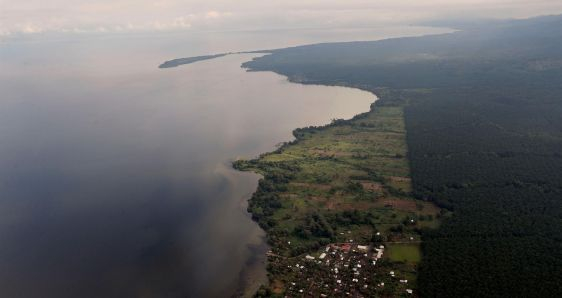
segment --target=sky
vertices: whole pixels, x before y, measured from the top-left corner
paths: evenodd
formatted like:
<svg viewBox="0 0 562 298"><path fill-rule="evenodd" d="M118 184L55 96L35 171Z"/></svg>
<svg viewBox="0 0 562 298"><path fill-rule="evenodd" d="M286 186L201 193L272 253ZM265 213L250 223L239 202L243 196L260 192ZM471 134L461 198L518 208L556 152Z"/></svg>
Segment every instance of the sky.
<svg viewBox="0 0 562 298"><path fill-rule="evenodd" d="M66 32L73 33L96 32L159 31L182 30L249 30L303 28L362 27L372 27L388 25L402 25L434 20L468 18L522 18L540 15L562 13L562 0L376 0L372 1L358 0L229 0L87 0L0 0L0 36L54 32Z"/></svg>

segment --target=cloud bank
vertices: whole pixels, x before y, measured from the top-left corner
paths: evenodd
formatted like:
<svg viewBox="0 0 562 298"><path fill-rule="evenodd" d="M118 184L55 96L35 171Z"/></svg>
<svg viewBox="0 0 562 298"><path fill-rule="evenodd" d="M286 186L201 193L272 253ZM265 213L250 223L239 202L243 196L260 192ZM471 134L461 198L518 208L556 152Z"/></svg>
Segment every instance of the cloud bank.
<svg viewBox="0 0 562 298"><path fill-rule="evenodd" d="M371 26L405 24L439 19L472 18L520 18L538 15L562 13L562 1L558 0L421 0L416 1L410 0L378 1L352 0L341 1L329 0L287 0L283 1L243 0L234 1L228 0L205 1L199 0L99 0L78 2L71 0L0 0L0 35L29 34L47 32L102 32L196 30L250 30L280 28L315 28Z"/></svg>

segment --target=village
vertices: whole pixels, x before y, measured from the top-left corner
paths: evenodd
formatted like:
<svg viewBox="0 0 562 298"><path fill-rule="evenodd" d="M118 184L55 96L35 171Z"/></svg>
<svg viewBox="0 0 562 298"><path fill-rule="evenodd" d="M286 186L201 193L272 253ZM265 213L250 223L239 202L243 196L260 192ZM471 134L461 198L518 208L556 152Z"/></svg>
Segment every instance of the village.
<svg viewBox="0 0 562 298"><path fill-rule="evenodd" d="M386 246L370 244L365 246L351 242L337 243L331 243L315 253L287 259L283 263L287 278L285 286L285 297L367 297L380 296L387 292L402 293L404 297L412 297L414 291L408 287L408 280L400 276L398 272L389 269L387 260L383 259ZM274 262L281 262L274 258Z"/></svg>

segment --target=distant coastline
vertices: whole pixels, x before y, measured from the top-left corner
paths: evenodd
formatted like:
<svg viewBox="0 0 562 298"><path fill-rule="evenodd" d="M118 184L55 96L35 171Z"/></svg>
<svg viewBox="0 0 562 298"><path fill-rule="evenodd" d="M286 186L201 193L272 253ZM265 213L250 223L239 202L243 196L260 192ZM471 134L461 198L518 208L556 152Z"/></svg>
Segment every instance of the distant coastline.
<svg viewBox="0 0 562 298"><path fill-rule="evenodd" d="M208 60L217 58L225 56L230 54L232 53L219 53L221 54L207 55L190 57L184 58L180 58L167 61L166 61L160 65L159 64L159 68L171 68L176 67L181 65L190 64L200 61Z"/></svg>
<svg viewBox="0 0 562 298"><path fill-rule="evenodd" d="M229 55L236 54L254 54L259 53L266 54L270 54L276 50L259 50L257 51L253 51L233 52L223 53L208 55L196 56L181 58L174 59L166 61L159 65L159 68L170 68L177 67L183 65L195 63L200 61L209 60L222 57ZM252 71L250 68L248 71ZM244 67L245 62L242 66Z"/></svg>
<svg viewBox="0 0 562 298"><path fill-rule="evenodd" d="M388 250L388 254L396 254L396 250L407 248L408 254L419 255L420 239L412 228L437 224L437 209L430 203L418 202L423 210L414 211L398 207L393 211L398 213L395 218L387 218L388 207L381 205L381 201L391 204L398 203L410 205L417 202L411 197L408 164L405 151L405 137L399 145L384 142L378 138L376 144L397 153L391 157L393 170L376 167L376 175L373 169L367 169L363 166L347 168L338 174L347 177L333 182L324 181L321 185L330 188L329 192L321 191L316 195L328 198L332 197L331 191L334 190L335 196L347 197L356 204L368 204L370 208L375 208L374 213L361 210L358 216L365 218L375 216L383 217L386 224L381 225L380 220L375 220L378 228L374 228L375 222L351 219L355 227L334 221L332 212L341 213L346 218L350 210L338 206L334 209L314 205L295 213L295 218L288 219L264 214L258 210L269 210L269 203L265 203L260 199L263 195L278 198L284 196L307 196L301 190L291 188L289 192L278 189L293 185L308 184L311 177L302 178L288 177L286 182L272 181L271 176L285 176L283 169L295 167L294 171L301 172L296 168L307 167L306 162L278 160L279 164L271 168L269 158L281 155L286 151L303 149L305 159L314 163L323 159L335 168L357 160L362 164L371 161L375 163L383 162L380 156L355 156L354 152L344 150L340 157L324 155L308 148L301 148L305 135L326 132L330 139L328 147L341 141L333 139L333 129L338 130L348 126L359 131L349 132L348 137L372 129L384 135L387 131L378 131L375 126L393 127L391 135L400 134L403 127L399 124L396 128L394 121L402 119L402 106L382 107L375 112L374 107L379 98L374 91L386 92L382 90L374 90L360 84L352 84L317 81L296 76L286 76L288 81L292 83L307 85L333 86L358 89L372 94L376 97L370 109L347 120L339 119L325 125L297 129L293 132L294 140L284 144L275 151L262 154L259 158L251 160L236 160L232 165L237 171L252 172L263 176L256 190L248 201L247 211L266 234L264 244L271 248L266 257L268 280L240 280L236 295L244 296L289 293L294 294L295 288L288 286L289 280L302 287L307 286L299 279L293 279L293 274L279 269L295 265L294 262L302 262L309 253L319 257L318 245L322 247L327 244L346 243L351 237L357 241L356 245L368 247L369 257L358 262L369 272L376 272L382 276L385 272L395 270L397 275L410 280L410 285L400 284L389 278L384 279L393 294L416 288L415 276L408 273L415 270L419 260L414 257L406 257L400 261L405 263L399 266L386 256L376 268L369 260L376 254L371 254L375 247L385 244L393 244L394 248ZM330 236L313 234L307 237L295 235L287 221L304 225L314 208L326 224L335 228ZM174 67L239 53L226 53L220 54L176 59L164 62L159 68ZM410 224L403 232L394 234L389 231L401 222L431 216L431 221L422 220L421 224ZM376 285L369 283L369 290L349 288L350 291L369 295L376 291ZM251 66L255 58L240 65L249 72L264 71ZM347 176L357 172L366 171L359 183ZM279 236L276 228L286 225L289 235ZM276 210L280 212L294 211L291 206L281 204ZM309 271L306 276L323 276L323 269ZM348 186L339 185L347 181L359 185L357 190L350 190ZM377 232L388 238L392 233L393 239L387 242L380 236L373 236ZM323 176L324 172L320 173L317 168L309 173L313 176ZM371 116L382 117L382 122L371 123ZM248 52L245 53L273 53L277 50ZM263 190L263 183L273 186L270 190ZM395 172L395 167L404 169L390 175L389 172ZM360 151L373 151L361 146ZM293 247L286 247L285 243L294 243ZM256 262L255 256L249 262ZM400 115L395 120L396 112ZM381 258L381 252L377 258Z"/></svg>

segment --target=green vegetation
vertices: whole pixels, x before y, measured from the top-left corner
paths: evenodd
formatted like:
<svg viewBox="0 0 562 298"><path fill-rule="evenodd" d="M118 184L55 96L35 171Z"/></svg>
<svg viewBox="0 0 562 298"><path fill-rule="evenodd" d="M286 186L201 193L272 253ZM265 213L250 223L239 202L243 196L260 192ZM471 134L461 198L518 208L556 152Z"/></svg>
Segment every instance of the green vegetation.
<svg viewBox="0 0 562 298"><path fill-rule="evenodd" d="M562 297L562 257L562 17L554 16L527 20L499 23L496 27L478 28L452 34L371 42L324 44L277 50L244 65L253 70L271 70L288 76L290 80L303 83L352 86L373 91L381 97L379 107L353 121L331 126L324 130L306 129L299 136L298 144L307 144L311 150L317 146L317 155L303 156L301 151L287 147L272 155L269 163L254 162L242 166L266 173L277 157L281 164L292 164L300 170L291 173L308 184L300 186L287 183L277 185L299 192L286 197L279 193L279 202L292 210L278 217L275 211L267 219L275 218L271 226L258 216L258 221L275 235L282 234L295 240L303 251L336 237L346 222L359 237L363 228L373 222L376 229L398 232L405 227L397 224L411 212L377 209L375 195L403 200L407 199L410 186L392 181L391 176L407 178L406 149L398 144L403 143L404 127L394 131L398 118L391 118L393 124L377 122L375 114L385 115L404 112L413 191L416 198L433 202L453 213L436 230L423 233L423 256L418 280L421 297ZM369 182L372 193L361 191L355 183ZM323 223L337 223L333 234ZM328 210L319 216L308 212L312 210ZM371 120L363 126L355 124L363 118ZM321 188L334 179L328 190Z"/></svg>
<svg viewBox="0 0 562 298"><path fill-rule="evenodd" d="M294 130L295 141L286 144L274 152L265 154L254 160L237 160L233 166L240 170L259 172L265 177L259 181L258 188L249 202L248 208L254 219L267 231L268 241L277 257L270 261L271 284L278 288L272 292L286 293L285 285L293 278L284 268L302 258L303 254L314 254L329 243L349 242L380 245L394 242L418 243L424 228L435 226L442 213L433 203L413 199L409 165L407 158L405 129L403 108L401 104L392 104L383 100L377 103L370 112L359 115L349 121L335 120L328 126L303 128ZM395 270L397 275L416 271L415 254L419 255L419 245L411 246L407 264L397 265L390 261L376 270ZM375 278L369 280L375 292L375 283L382 281ZM384 290L387 294L393 291L388 285ZM319 274L319 270L309 273L310 277ZM404 291L403 287L396 287L396 291Z"/></svg>
<svg viewBox="0 0 562 298"><path fill-rule="evenodd" d="M418 244L389 244L387 247L388 258L393 261L397 262L414 263L418 264L421 260L420 248Z"/></svg>

